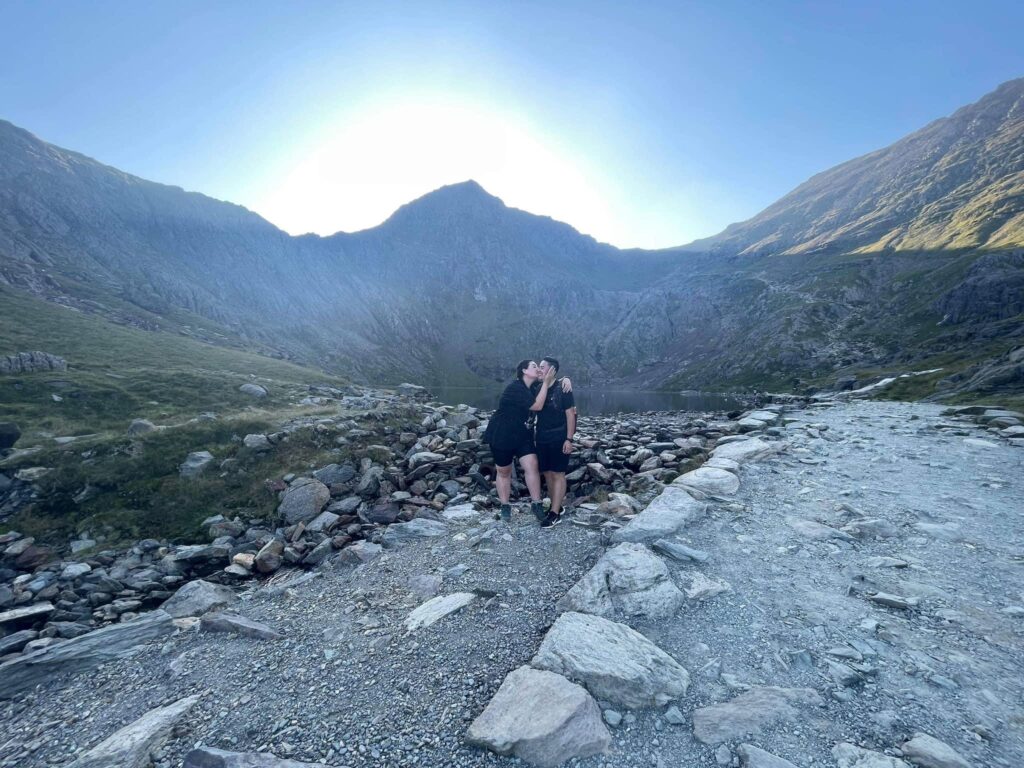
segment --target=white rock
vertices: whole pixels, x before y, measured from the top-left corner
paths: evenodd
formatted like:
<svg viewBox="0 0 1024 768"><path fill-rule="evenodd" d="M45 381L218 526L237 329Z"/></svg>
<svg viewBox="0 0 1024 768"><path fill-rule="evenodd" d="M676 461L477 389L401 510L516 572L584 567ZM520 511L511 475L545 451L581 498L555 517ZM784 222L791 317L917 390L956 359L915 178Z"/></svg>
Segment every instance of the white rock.
<svg viewBox="0 0 1024 768"><path fill-rule="evenodd" d="M610 743L610 735L601 720L601 713L594 699L581 687L554 673L523 666L510 672L486 708L471 725L467 734L467 741L502 755L515 756L532 765L553 768L574 757L582 758L603 752Z"/></svg>
<svg viewBox="0 0 1024 768"><path fill-rule="evenodd" d="M736 750L741 759L741 765L745 768L798 768L793 763L750 744L741 744Z"/></svg>
<svg viewBox="0 0 1024 768"><path fill-rule="evenodd" d="M672 485L678 485L688 489L692 489L700 493L710 495L734 495L739 488L740 482L736 475L727 470L714 467L703 466L682 475L674 481Z"/></svg>
<svg viewBox="0 0 1024 768"><path fill-rule="evenodd" d="M752 735L759 735L765 727L781 721L791 721L801 716L798 707L824 704L819 694L811 688L798 688L756 687L727 702L711 705L693 711L694 736L704 744L716 744L735 740Z"/></svg>
<svg viewBox="0 0 1024 768"><path fill-rule="evenodd" d="M583 685L597 698L630 708L661 706L686 694L690 679L687 670L648 639L626 626L600 617L574 612L562 613L551 627L531 663L534 667L555 672Z"/></svg>
<svg viewBox="0 0 1024 768"><path fill-rule="evenodd" d="M772 454L780 449L781 445L766 442L758 438L751 438L725 444L719 444L712 453L712 458L726 458L741 464L753 462Z"/></svg>
<svg viewBox="0 0 1024 768"><path fill-rule="evenodd" d="M726 582L713 580L699 572L694 572L690 588L686 589L686 595L690 600L699 601L706 600L723 593L731 591L731 586Z"/></svg>
<svg viewBox="0 0 1024 768"><path fill-rule="evenodd" d="M452 594L435 597L427 601L412 611L407 618L405 624L407 630L412 631L432 625L441 619L465 607L474 601L476 597L473 593L458 592Z"/></svg>
<svg viewBox="0 0 1024 768"><path fill-rule="evenodd" d="M216 608L220 608L230 605L238 599L236 594L228 587L211 583L201 579L189 582L181 587L174 595L164 602L161 608L171 616L177 618L199 616Z"/></svg>
<svg viewBox="0 0 1024 768"><path fill-rule="evenodd" d="M648 542L669 536L686 525L702 517L706 512L707 507L705 503L695 500L684 488L669 486L664 489L644 510L625 526L614 533L611 538L615 542Z"/></svg>
<svg viewBox="0 0 1024 768"><path fill-rule="evenodd" d="M607 552L590 571L581 578L557 604L559 610L586 613L607 617L617 613L627 616L643 616L649 618L667 618L673 615L684 601L684 596L673 582L666 564L643 544L633 543L622 543Z"/></svg>
<svg viewBox="0 0 1024 768"><path fill-rule="evenodd" d="M122 728L69 764L67 768L142 768L151 764L150 753L160 748L170 735L174 726L199 700L199 696L191 696L179 700L170 705L151 710L134 722Z"/></svg>
<svg viewBox="0 0 1024 768"><path fill-rule="evenodd" d="M919 732L909 741L902 745L903 754L915 765L925 768L974 768L971 764L951 747L947 744L927 734Z"/></svg>
<svg viewBox="0 0 1024 768"><path fill-rule="evenodd" d="M209 465L213 460L213 455L208 451L198 451L189 453L185 460L179 467L180 476L188 478L194 478L199 476Z"/></svg>
<svg viewBox="0 0 1024 768"><path fill-rule="evenodd" d="M480 514L471 502L461 504L450 506L444 509L441 514L446 520L453 521L470 521L479 519Z"/></svg>
<svg viewBox="0 0 1024 768"><path fill-rule="evenodd" d="M912 768L905 761L847 743L840 743L835 746L832 752L834 758L837 762L837 768Z"/></svg>
<svg viewBox="0 0 1024 768"><path fill-rule="evenodd" d="M247 434L243 439L243 443L244 447L255 452L264 452L272 450L272 446L269 440L265 434L254 434Z"/></svg>

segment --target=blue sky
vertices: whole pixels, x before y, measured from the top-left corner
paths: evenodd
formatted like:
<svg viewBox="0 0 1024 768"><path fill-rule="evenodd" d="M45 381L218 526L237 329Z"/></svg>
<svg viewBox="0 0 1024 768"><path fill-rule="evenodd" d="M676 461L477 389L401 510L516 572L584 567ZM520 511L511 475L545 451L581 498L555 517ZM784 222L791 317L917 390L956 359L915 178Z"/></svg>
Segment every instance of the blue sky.
<svg viewBox="0 0 1024 768"><path fill-rule="evenodd" d="M246 205L291 233L349 231L376 225L401 204L444 184L474 178L511 205L566 221L586 233L619 246L667 247L716 233L729 223L750 217L814 173L886 144L978 98L1008 79L1024 76L1024 2L683 2L661 3L545 2L416 3L262 2L60 2L8 0L0 6L0 116L57 144L143 177Z"/></svg>

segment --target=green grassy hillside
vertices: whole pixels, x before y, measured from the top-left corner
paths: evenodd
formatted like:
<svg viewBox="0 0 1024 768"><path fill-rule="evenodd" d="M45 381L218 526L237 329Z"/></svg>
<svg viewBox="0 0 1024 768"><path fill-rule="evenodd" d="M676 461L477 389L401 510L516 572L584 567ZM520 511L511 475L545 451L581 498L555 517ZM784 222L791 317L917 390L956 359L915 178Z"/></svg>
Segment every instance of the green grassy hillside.
<svg viewBox="0 0 1024 768"><path fill-rule="evenodd" d="M309 384L342 385L342 379L307 368L249 352L212 345L179 334L118 325L100 317L46 302L7 288L0 288L0 354L39 350L64 357L70 366L66 372L42 372L0 377L0 407L5 419L18 422L24 434L17 447L22 448L47 442L50 437L110 432L122 434L133 418L147 418L157 423L173 423L209 410L222 415L256 407L273 408L293 402L304 394ZM255 382L268 389L268 397L257 401L239 391L240 384Z"/></svg>

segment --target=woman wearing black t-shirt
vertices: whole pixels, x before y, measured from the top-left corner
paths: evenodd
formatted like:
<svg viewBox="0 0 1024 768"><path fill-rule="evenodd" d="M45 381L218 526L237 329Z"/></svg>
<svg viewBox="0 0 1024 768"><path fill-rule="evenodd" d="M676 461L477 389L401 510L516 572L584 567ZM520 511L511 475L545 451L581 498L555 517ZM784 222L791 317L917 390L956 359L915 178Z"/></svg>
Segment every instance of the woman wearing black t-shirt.
<svg viewBox="0 0 1024 768"><path fill-rule="evenodd" d="M527 423L531 413L542 409L555 375L554 369L542 382L538 393L531 392L530 386L541 377L537 364L530 360L523 360L516 366L515 373L516 379L507 386L501 396L498 408L491 418L483 438L490 445L497 469L495 484L501 504L501 519L507 522L511 520L510 498L512 466L515 458L519 459L532 501L531 508L538 521L543 520L544 514L541 498L541 484L535 445L532 432Z"/></svg>

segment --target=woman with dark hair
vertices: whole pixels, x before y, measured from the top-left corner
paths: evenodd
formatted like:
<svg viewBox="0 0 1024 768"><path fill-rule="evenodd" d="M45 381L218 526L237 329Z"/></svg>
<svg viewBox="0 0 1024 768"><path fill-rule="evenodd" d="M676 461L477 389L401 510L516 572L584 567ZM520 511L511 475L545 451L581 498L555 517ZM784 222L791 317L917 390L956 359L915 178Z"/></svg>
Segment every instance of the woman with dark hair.
<svg viewBox="0 0 1024 768"><path fill-rule="evenodd" d="M524 478L532 500L531 508L538 521L543 521L544 517L538 461L532 431L527 423L532 412L540 411L544 406L549 388L554 381L555 371L551 371L549 376L542 379L540 389L536 392L531 392L531 387L540 377L538 364L530 360L523 360L515 368L515 378L502 393L497 411L493 414L483 437L484 442L489 443L496 465L495 485L501 503L500 516L505 523L511 521L511 509L510 500L512 467L514 459L518 458L524 473Z"/></svg>

